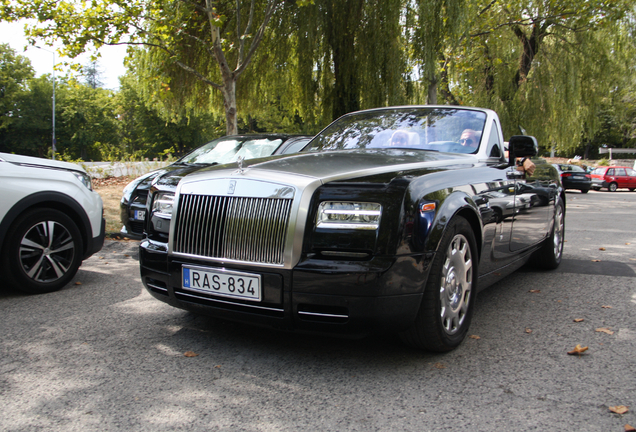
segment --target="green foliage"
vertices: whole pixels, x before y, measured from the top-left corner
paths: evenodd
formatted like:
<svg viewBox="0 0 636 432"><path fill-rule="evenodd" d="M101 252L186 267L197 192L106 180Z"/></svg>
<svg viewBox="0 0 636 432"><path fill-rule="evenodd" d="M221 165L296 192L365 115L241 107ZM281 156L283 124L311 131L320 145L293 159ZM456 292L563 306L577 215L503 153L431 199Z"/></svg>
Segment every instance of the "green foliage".
<svg viewBox="0 0 636 432"><path fill-rule="evenodd" d="M90 9L73 0L44 1L0 0L0 16L6 20L34 17L39 23L29 30L32 38L63 41L65 54L74 55L104 44L125 43L141 44L129 50L129 74L116 94L103 93L93 79L93 88L60 79L60 94L58 147L70 157L140 159L169 153L180 154L224 132L253 132L268 131L315 133L339 115L356 109L403 104L442 103L482 106L499 112L507 139L522 127L538 138L543 154L553 149L559 154L597 156L598 146L636 147L635 9L628 0L567 0L500 2L488 0L180 0L93 0ZM50 77L34 79L29 65L5 47L0 49L3 60L0 78L3 84L0 150L8 144L27 153L45 155L50 145Z"/></svg>
<svg viewBox="0 0 636 432"><path fill-rule="evenodd" d="M72 57L104 45L124 44L144 46L146 56L138 60L151 74L152 79L147 81L151 88L150 92L178 116L184 115L181 108L185 103L187 111L209 107L210 92L221 92L227 125L227 132L231 134L237 131L236 83L249 64L264 35L264 31L277 5L278 0L223 0L202 2L157 0L92 0L90 5L72 0L49 2L25 0L1 0L0 17L10 21L25 18L36 19L37 24L28 28L28 36L51 42L58 41L63 43L62 53Z"/></svg>
<svg viewBox="0 0 636 432"><path fill-rule="evenodd" d="M27 88L27 81L35 76L29 60L26 57L16 54L15 50L11 49L8 44L0 44L0 131L3 131L10 127L18 118L15 111L16 103L21 100Z"/></svg>
<svg viewBox="0 0 636 432"><path fill-rule="evenodd" d="M165 160L168 154L181 155L222 134L222 123L211 114L200 115L188 114L177 120L165 120L155 106L142 99L138 91L140 84L134 77L123 78L120 90L116 93L64 77L56 81L56 131L58 158L72 161L85 160L97 160L108 161L153 159L159 157ZM3 87L12 91L5 91L2 100L10 109L4 113L0 130L0 151L44 157L50 157L52 138L52 78L47 75L33 79L30 62L7 48L2 65L4 72L16 71L13 75L6 73Z"/></svg>
<svg viewBox="0 0 636 432"><path fill-rule="evenodd" d="M152 105L150 101L144 99L139 80L133 76L126 76L121 81L121 86L116 98L117 112L120 125L120 146L128 160L141 160L169 154L181 156L195 148L215 138L223 135L223 129L221 120L213 114L198 114L194 112L183 112L182 116L166 118L159 105Z"/></svg>
<svg viewBox="0 0 636 432"><path fill-rule="evenodd" d="M537 138L544 149L554 148L566 152L572 151L580 144L580 137L593 134L599 127L598 116L601 101L611 93L612 87L625 72L630 52L633 56L633 42L621 36L629 22L625 14L633 10L629 3L621 1L558 0L547 2L537 2L526 0L508 4L488 1L473 1L477 13L471 20L469 36L462 42L461 51L450 62L452 79L456 86L453 90L462 103L493 108L500 114L506 135L515 134L520 124Z"/></svg>

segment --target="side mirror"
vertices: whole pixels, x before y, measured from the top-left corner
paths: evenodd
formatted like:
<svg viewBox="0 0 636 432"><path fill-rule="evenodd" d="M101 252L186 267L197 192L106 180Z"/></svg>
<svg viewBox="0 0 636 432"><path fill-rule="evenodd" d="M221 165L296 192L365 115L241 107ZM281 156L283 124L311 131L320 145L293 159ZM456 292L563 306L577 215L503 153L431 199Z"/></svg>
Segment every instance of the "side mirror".
<svg viewBox="0 0 636 432"><path fill-rule="evenodd" d="M532 136L522 135L518 135L516 136L512 136L509 140L509 164L514 166L514 162L517 157L530 157L538 155L538 144L536 138Z"/></svg>

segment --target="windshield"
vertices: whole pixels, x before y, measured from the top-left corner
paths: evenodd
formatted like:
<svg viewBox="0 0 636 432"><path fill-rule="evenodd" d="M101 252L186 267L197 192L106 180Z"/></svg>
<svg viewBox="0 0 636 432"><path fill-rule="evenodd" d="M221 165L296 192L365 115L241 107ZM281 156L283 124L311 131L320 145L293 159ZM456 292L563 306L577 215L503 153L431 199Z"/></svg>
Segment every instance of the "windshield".
<svg viewBox="0 0 636 432"><path fill-rule="evenodd" d="M304 151L326 151L369 148L406 148L461 153L477 153L486 119L486 113L472 110L451 108L398 108L366 112L347 116L335 122L317 136Z"/></svg>
<svg viewBox="0 0 636 432"><path fill-rule="evenodd" d="M560 165L560 169L564 172L586 172L584 169L578 166L574 165Z"/></svg>
<svg viewBox="0 0 636 432"><path fill-rule="evenodd" d="M246 159L264 157L272 155L282 143L282 138L267 138L257 139L249 138L225 137L210 142L198 148L182 158L177 162L188 164L222 164L234 162L241 156Z"/></svg>

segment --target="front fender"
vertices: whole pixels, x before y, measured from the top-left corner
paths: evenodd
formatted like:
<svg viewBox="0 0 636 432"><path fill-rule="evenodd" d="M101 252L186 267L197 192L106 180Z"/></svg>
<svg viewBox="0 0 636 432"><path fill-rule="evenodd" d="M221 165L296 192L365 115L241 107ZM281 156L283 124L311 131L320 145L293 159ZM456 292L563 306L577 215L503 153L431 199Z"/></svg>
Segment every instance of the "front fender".
<svg viewBox="0 0 636 432"><path fill-rule="evenodd" d="M441 239L450 221L455 217L460 215L466 219L472 227L474 232L479 250L482 250L483 234L483 223L481 219L478 206L475 202L471 194L461 190L455 190L446 194L440 200L440 191L426 195L421 202L429 202L433 201L437 202L437 208L434 217L427 235L424 241L424 250L428 252L434 252L438 250Z"/></svg>

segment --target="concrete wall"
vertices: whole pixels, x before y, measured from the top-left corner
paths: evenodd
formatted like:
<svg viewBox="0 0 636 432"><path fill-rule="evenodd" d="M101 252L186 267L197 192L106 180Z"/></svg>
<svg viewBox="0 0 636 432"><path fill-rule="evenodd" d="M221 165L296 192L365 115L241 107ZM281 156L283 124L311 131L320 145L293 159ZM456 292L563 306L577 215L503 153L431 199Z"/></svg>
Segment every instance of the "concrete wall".
<svg viewBox="0 0 636 432"><path fill-rule="evenodd" d="M143 162L82 162L80 164L92 178L101 178L127 176L137 177L146 173L163 167L171 163L167 161L145 161Z"/></svg>
<svg viewBox="0 0 636 432"><path fill-rule="evenodd" d="M623 166L632 167L636 170L636 160L632 159L611 159L610 161L610 165L617 166Z"/></svg>

